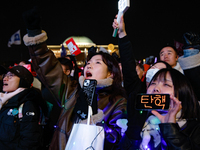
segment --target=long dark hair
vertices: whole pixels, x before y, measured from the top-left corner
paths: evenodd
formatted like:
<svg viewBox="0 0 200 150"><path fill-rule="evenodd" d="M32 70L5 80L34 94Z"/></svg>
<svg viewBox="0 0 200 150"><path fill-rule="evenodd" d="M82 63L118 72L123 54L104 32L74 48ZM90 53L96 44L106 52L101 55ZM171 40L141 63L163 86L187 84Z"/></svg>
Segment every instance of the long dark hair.
<svg viewBox="0 0 200 150"><path fill-rule="evenodd" d="M101 55L102 57L103 62L107 65L108 69L109 72L113 75L112 80L113 78L113 82L111 86L111 90L108 90L111 92L110 101L116 100L116 97L120 95L124 97L126 97L124 88L122 86L122 80L121 73L118 63L114 57L107 53L105 53L101 51L97 53L95 53L92 55L88 55L87 60L88 62L93 56L97 55Z"/></svg>
<svg viewBox="0 0 200 150"><path fill-rule="evenodd" d="M166 68L158 71L154 76L149 85L151 85L151 82L156 80L158 79L162 79L166 80L166 76L168 72L169 73L172 79L172 80L174 87L174 96L178 98L182 103L182 111L180 119L195 119L200 120L200 109L199 104L192 87L190 83L186 77L181 73L178 71L174 69L166 69Z"/></svg>

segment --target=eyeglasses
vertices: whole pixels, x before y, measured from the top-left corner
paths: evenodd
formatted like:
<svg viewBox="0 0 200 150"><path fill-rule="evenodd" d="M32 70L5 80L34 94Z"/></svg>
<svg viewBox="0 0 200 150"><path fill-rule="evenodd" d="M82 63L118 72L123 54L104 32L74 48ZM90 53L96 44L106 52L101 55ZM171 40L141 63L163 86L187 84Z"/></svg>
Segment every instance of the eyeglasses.
<svg viewBox="0 0 200 150"><path fill-rule="evenodd" d="M3 74L3 80L6 76L9 80L10 79L14 76L15 76L15 75L11 73L6 73L8 74Z"/></svg>

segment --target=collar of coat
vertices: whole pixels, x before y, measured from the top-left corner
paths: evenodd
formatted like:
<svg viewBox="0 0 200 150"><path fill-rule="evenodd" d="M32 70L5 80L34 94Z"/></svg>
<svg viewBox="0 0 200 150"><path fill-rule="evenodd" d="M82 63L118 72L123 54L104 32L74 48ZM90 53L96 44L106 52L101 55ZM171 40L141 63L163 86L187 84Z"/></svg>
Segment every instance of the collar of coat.
<svg viewBox="0 0 200 150"><path fill-rule="evenodd" d="M113 81L113 79L111 78L107 78L105 79L97 80L97 86L95 87L100 88L102 88L107 87L111 85L112 85ZM82 89L83 86L83 83L85 79L85 77L84 76L80 76L79 79L79 83Z"/></svg>

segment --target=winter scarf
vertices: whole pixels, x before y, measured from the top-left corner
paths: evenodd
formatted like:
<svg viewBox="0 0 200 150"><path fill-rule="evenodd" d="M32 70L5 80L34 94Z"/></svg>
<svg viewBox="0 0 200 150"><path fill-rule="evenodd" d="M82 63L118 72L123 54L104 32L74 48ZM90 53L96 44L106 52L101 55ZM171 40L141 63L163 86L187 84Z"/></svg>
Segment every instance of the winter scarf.
<svg viewBox="0 0 200 150"><path fill-rule="evenodd" d="M26 88L19 88L13 92L8 93L4 93L0 92L0 110L4 104L11 98L19 93L25 89Z"/></svg>

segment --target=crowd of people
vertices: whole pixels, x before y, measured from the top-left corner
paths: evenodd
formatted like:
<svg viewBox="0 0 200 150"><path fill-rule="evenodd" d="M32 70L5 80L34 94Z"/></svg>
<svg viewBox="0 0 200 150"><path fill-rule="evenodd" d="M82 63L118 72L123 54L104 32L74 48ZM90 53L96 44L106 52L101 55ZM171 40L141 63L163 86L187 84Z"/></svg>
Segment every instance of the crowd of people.
<svg viewBox="0 0 200 150"><path fill-rule="evenodd" d="M31 68L34 73L25 68L26 63L20 63L9 68L1 66L0 71L1 86L0 101L0 148L6 150L38 149L45 150L64 150L69 139L74 124L83 124L87 121L88 103L83 88L83 82L87 79L97 81L95 92L92 103L92 123L98 126L103 126L105 135L103 148L106 150L137 150L135 149L148 150L152 149L159 150L163 149L200 150L200 108L199 104L200 96L200 38L198 34L187 32L183 35L185 42L183 49L183 56L178 56L176 49L173 45L165 45L160 51L160 60L148 66L137 63L132 46L125 29L125 23L122 15L119 25L115 17L112 26L114 29L118 28L118 42L120 55L112 55L104 51L97 51L93 48L88 53L87 60L83 70L79 69L74 56L67 56L56 58L53 52L46 47L47 33L41 27L41 18L36 9L30 9L22 15L27 28L27 33L23 39L26 46L29 51L31 59ZM153 110L143 111L136 109L136 96L141 93L146 94L170 94L170 107L167 111Z"/></svg>

